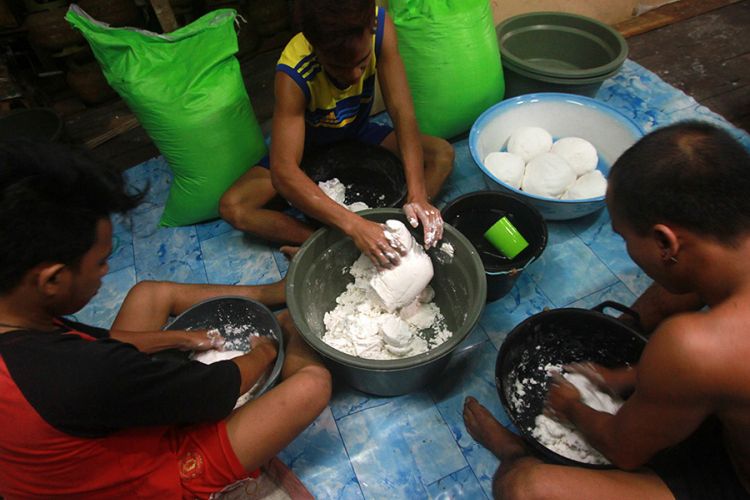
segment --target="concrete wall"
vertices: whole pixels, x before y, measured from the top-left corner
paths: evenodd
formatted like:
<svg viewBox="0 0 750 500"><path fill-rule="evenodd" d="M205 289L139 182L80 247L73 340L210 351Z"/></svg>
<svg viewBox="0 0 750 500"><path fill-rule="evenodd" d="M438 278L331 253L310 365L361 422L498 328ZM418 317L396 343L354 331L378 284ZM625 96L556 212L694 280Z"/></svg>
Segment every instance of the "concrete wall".
<svg viewBox="0 0 750 500"><path fill-rule="evenodd" d="M608 24L613 24L638 14L639 0L507 0L490 0L494 20L496 24L503 20L518 14L537 11L562 11L592 17Z"/></svg>
<svg viewBox="0 0 750 500"><path fill-rule="evenodd" d="M496 24L509 17L523 13L537 11L563 11L583 15L597 19L608 24L613 24L630 18L657 7L678 0L489 0L493 13L494 20ZM387 5L387 0L377 0L378 5Z"/></svg>

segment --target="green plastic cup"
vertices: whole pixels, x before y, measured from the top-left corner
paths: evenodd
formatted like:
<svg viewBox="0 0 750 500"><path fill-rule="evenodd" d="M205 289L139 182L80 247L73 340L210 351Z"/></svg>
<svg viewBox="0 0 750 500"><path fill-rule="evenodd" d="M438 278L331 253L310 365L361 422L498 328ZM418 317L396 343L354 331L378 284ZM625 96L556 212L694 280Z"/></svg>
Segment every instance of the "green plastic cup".
<svg viewBox="0 0 750 500"><path fill-rule="evenodd" d="M484 237L500 252L510 259L514 258L526 248L530 245L529 244L507 217L503 217L495 223L484 233Z"/></svg>

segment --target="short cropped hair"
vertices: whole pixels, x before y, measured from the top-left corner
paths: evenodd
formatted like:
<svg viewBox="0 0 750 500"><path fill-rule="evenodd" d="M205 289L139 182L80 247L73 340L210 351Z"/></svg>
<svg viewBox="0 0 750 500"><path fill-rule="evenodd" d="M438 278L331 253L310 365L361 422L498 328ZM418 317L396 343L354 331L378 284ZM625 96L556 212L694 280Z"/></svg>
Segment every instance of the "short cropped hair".
<svg viewBox="0 0 750 500"><path fill-rule="evenodd" d="M136 206L142 197L141 193L127 193L121 173L98 164L89 158L57 144L22 141L0 142L0 294L5 294L13 290L29 270L42 263L61 263L75 266L95 242L97 222L115 212L124 212Z"/></svg>
<svg viewBox="0 0 750 500"><path fill-rule="evenodd" d="M295 0L295 20L305 37L316 50L329 54L340 52L346 52L353 40L360 38L365 30L373 30L375 25L375 0Z"/></svg>
<svg viewBox="0 0 750 500"><path fill-rule="evenodd" d="M729 244L735 243L739 237L750 231L750 153L726 131L707 123L691 121L679 123L659 129L641 139L616 161L609 175L609 196L614 208L635 231L644 236L655 224L670 223Z"/></svg>

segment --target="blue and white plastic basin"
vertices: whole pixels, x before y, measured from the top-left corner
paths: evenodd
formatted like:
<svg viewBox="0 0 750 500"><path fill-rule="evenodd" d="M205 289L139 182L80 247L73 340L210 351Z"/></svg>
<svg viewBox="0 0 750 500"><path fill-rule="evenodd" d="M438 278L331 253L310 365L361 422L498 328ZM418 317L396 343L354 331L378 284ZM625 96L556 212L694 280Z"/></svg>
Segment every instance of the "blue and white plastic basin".
<svg viewBox="0 0 750 500"><path fill-rule="evenodd" d="M490 152L505 151L507 140L514 131L525 126L537 126L545 129L556 139L573 136L582 138L592 143L597 150L599 157L597 168L607 177L610 168L620 155L643 136L643 132L635 122L607 104L588 97L562 93L538 93L519 96L501 102L487 109L475 122L471 129L469 141L470 151L475 162L487 177L490 189L513 193L532 204L548 220L565 220L577 218L594 212L605 205L604 196L577 200L562 200L526 193L503 182L491 173L484 165L484 160Z"/></svg>

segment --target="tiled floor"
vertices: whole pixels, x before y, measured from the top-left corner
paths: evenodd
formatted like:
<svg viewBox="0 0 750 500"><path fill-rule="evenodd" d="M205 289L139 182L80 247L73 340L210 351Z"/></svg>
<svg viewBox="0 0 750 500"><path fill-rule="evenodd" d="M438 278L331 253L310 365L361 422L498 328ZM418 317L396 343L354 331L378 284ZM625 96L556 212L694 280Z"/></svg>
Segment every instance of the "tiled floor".
<svg viewBox="0 0 750 500"><path fill-rule="evenodd" d="M506 423L494 385L494 365L497 351L506 334L522 320L546 307L591 307L608 298L628 304L650 283L630 260L619 237L612 232L606 210L576 221L549 223L550 239L544 254L524 272L510 294L486 308L476 329L459 349L442 377L426 390L395 398L374 398L338 384L329 408L280 455L317 498L491 498L491 477L499 462L469 437L461 420L462 401L466 395L474 395ZM150 199L125 219L116 220L115 250L110 259L110 271L99 294L75 318L101 326L109 326L126 291L139 280L162 279L185 282L246 284L274 282L286 274L287 262L274 248L245 236L220 221L168 230L156 226L169 185L169 172L163 158L155 158L125 172L131 185L151 184ZM628 60L620 74L605 83L597 96L635 120L646 131L681 119L698 118L726 125L750 150L750 137L636 64ZM470 157L467 140L456 143L456 167L440 200L440 205L464 193L487 188L483 176Z"/></svg>

